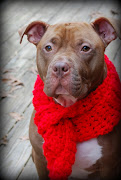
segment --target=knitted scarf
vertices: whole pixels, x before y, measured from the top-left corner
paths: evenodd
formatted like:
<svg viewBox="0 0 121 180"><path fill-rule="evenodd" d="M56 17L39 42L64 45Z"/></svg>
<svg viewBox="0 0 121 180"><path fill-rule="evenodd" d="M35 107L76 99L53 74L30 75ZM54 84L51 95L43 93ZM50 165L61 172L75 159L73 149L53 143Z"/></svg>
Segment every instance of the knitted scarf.
<svg viewBox="0 0 121 180"><path fill-rule="evenodd" d="M77 142L81 142L89 140L89 139L98 137L99 135L103 135L108 133L112 131L114 126L116 126L121 118L121 86L119 78L114 66L111 61L110 62L108 58L105 54L105 59L107 66L108 71L107 76L101 85L99 85L97 89L89 94L87 97L78 101L70 107L63 107L59 104L55 104L53 98L47 96L43 91L44 85L38 74L35 84L33 94L34 95L33 100L33 104L36 111L34 121L38 129L38 133L41 134L44 139L43 149L47 162L47 167L49 171L49 176L51 180L66 180L72 171L72 166L75 162L76 144Z"/></svg>

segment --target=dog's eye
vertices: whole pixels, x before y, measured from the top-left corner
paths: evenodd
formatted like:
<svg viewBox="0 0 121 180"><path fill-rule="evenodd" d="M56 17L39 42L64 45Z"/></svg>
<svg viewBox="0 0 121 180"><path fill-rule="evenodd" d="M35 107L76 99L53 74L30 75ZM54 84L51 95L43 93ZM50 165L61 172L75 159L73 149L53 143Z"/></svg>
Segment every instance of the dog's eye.
<svg viewBox="0 0 121 180"><path fill-rule="evenodd" d="M83 46L81 50L82 51L86 52L90 50L90 47L86 46Z"/></svg>
<svg viewBox="0 0 121 180"><path fill-rule="evenodd" d="M48 44L45 48L47 52L48 50L48 52L52 50L52 47L49 45Z"/></svg>

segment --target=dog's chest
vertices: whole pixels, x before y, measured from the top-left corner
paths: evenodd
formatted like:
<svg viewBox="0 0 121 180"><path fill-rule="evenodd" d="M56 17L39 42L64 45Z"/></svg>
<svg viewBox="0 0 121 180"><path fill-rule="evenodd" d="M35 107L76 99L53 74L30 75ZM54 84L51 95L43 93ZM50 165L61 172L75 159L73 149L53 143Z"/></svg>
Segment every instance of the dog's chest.
<svg viewBox="0 0 121 180"><path fill-rule="evenodd" d="M96 163L96 161L102 157L102 148L98 143L97 138L93 138L93 139L86 141L82 143L78 143L77 146L77 151L75 155L75 162L73 166L72 167L72 172L70 176L69 175L69 180L72 178L86 179L91 172L90 172L84 169L91 167L89 166L91 166Z"/></svg>

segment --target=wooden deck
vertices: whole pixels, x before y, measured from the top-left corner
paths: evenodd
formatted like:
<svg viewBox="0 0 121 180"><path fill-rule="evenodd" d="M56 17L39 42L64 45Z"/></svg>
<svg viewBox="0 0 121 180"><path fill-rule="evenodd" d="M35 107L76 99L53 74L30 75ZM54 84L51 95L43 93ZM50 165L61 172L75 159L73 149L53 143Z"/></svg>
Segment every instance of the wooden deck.
<svg viewBox="0 0 121 180"><path fill-rule="evenodd" d="M32 102L32 93L33 87L36 77L36 64L35 62L36 50L35 46L27 42L25 37L21 46L19 43L19 36L17 32L19 28L30 22L34 20L40 20L48 22L46 23L54 24L59 22L76 21L83 21L90 22L91 19L95 17L96 14L101 13L107 16L117 18L121 15L120 12L120 6L114 1L106 1L107 3L99 0L95 1L74 1L76 0L70 1L17 1L13 0L11 1L5 1L1 6L2 13L1 28L1 41L0 39L2 53L1 56L1 73L2 81L0 82L1 88L1 97L0 101L1 113L1 123L0 128L1 144L0 148L1 158L1 166L0 170L2 175L5 179L19 180L28 179L38 179L35 167L31 157L31 146L28 137L28 133L29 123L31 115L33 109ZM109 57L114 63L117 69L118 74L121 68L120 54L121 44L118 38L107 47L106 53Z"/></svg>

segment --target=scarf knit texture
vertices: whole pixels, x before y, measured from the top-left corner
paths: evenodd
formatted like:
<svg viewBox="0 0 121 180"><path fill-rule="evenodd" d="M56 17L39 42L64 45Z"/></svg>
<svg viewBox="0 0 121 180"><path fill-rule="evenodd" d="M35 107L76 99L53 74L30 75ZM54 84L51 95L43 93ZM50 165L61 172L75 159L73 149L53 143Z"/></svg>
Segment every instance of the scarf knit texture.
<svg viewBox="0 0 121 180"><path fill-rule="evenodd" d="M92 138L95 138L101 135L107 134L113 130L114 126L116 126L121 118L121 85L119 77L114 66L105 54L105 61L107 65L107 76L101 85L98 86L96 90L92 92L85 98L78 101L73 105L65 108L60 105L55 103L52 97L48 97L43 91L44 85L38 74L34 87L33 94L34 95L33 100L34 109L36 110L34 121L38 129L38 133L41 134L44 139L43 149L44 155L47 161L47 167L49 171L49 178L52 180L67 180L72 171L72 166L75 161L75 154L77 150L76 147L77 142L81 142L86 141Z"/></svg>

